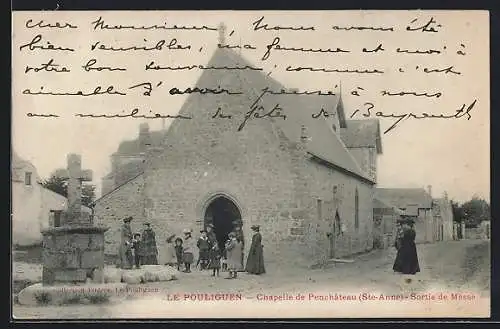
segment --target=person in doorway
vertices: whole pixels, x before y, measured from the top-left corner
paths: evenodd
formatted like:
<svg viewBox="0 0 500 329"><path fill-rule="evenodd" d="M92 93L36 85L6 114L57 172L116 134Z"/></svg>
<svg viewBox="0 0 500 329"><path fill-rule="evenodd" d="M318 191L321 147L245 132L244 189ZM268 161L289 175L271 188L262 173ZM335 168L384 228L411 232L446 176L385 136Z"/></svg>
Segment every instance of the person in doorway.
<svg viewBox="0 0 500 329"><path fill-rule="evenodd" d="M263 253L262 237L260 233L260 228L257 224L250 227L254 232L252 237L252 241L249 252L245 269L248 273L253 274L259 275L265 273L265 269Z"/></svg>
<svg viewBox="0 0 500 329"><path fill-rule="evenodd" d="M393 267L393 270L398 273L407 274L413 275L420 271L419 263L417 253L415 241L416 233L413 227L413 221L406 217L402 224L402 235L397 254Z"/></svg>
<svg viewBox="0 0 500 329"><path fill-rule="evenodd" d="M141 254L141 235L140 233L136 233L133 238L131 242L131 249L133 250L136 270L140 268L142 255Z"/></svg>
<svg viewBox="0 0 500 329"><path fill-rule="evenodd" d="M194 252L196 245L196 243L192 237L192 232L190 229L186 229L182 232L184 233L183 250L183 262L185 266L185 268L184 272L189 273L191 273L191 264L193 263L194 259Z"/></svg>
<svg viewBox="0 0 500 329"><path fill-rule="evenodd" d="M242 246L241 241L239 241L235 233L229 233L229 238L225 245L225 248L227 252L227 264L229 275L226 279L236 279L238 270L241 268L241 256Z"/></svg>
<svg viewBox="0 0 500 329"><path fill-rule="evenodd" d="M121 235L119 252L120 258L119 267L123 269L131 269L133 265L132 244L131 244L133 236L132 237L132 232L130 223L133 219L132 217L128 217L123 219L123 224L121 228Z"/></svg>
<svg viewBox="0 0 500 329"><path fill-rule="evenodd" d="M197 264L198 266L198 262L200 266L200 270L203 270L207 268L209 261L209 256L210 248L211 248L209 239L208 239L206 230L202 230L200 231L201 235L197 242L197 246L199 251L199 256Z"/></svg>
<svg viewBox="0 0 500 329"><path fill-rule="evenodd" d="M213 244L211 249L210 252L210 261L208 267L213 270L212 276L219 276L219 272L221 267L221 260L222 254L221 256L221 251L217 243Z"/></svg>
<svg viewBox="0 0 500 329"><path fill-rule="evenodd" d="M212 224L208 224L206 228L208 240L209 240L210 245L211 249L215 243L216 244L218 243L216 235L214 231L214 225Z"/></svg>
<svg viewBox="0 0 500 329"><path fill-rule="evenodd" d="M244 240L242 228L241 224L239 221L235 221L233 222L234 228L234 230L233 230L235 234L237 239L240 241L241 245L241 251L240 260L241 260L239 269L237 270L240 271L244 271Z"/></svg>
<svg viewBox="0 0 500 329"><path fill-rule="evenodd" d="M166 256L165 261L165 265L174 267L178 265L178 261L176 253L176 251L174 243L175 234L173 234L166 239L166 243L167 243L165 252Z"/></svg>
<svg viewBox="0 0 500 329"><path fill-rule="evenodd" d="M142 263L144 265L158 265L158 252L155 233L151 226L149 222L144 223L144 228L142 236L142 252L143 256Z"/></svg>
<svg viewBox="0 0 500 329"><path fill-rule="evenodd" d="M183 242L182 238L178 237L175 240L175 251L177 262L177 270L180 271L180 268L183 263Z"/></svg>

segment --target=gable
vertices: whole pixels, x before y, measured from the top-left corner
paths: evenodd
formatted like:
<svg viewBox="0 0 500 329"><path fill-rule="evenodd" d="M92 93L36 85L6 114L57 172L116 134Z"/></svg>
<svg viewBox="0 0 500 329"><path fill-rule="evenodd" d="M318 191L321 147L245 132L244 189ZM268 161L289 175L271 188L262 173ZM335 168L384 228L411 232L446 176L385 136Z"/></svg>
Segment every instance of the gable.
<svg viewBox="0 0 500 329"><path fill-rule="evenodd" d="M346 120L346 127L341 129L340 132L341 139L348 148L352 148L371 147L376 148L378 154L382 154L382 146L380 130L380 124L378 119L365 119L361 120Z"/></svg>
<svg viewBox="0 0 500 329"><path fill-rule="evenodd" d="M432 197L422 188L377 188L375 192L376 197L387 201L388 203L398 207L399 208L405 208L416 207L422 209L432 209Z"/></svg>
<svg viewBox="0 0 500 329"><path fill-rule="evenodd" d="M277 105L282 109L281 113L286 115L286 120L279 118L254 119L248 120L238 135L244 136L254 125L265 125L276 134L279 129L290 142L297 143L301 141L301 127L305 126L309 137L306 146L309 153L362 179L372 181L363 172L337 135L332 130L330 125L324 117L314 119L312 115L320 112L322 107L329 112L340 107L342 113L343 109L339 104L340 98L333 95L302 95L268 94L259 99L264 87L276 93L287 89L280 83L259 71L253 70L204 70L195 86L199 88L213 88L225 89L231 92L245 92L237 95L215 94L201 95L197 93L190 94L180 110L179 115L192 117L192 120L175 119L170 126L165 137L166 147L174 147L170 142L175 141L176 145L182 144L186 148L192 147L194 153L197 147L188 145L194 141L186 136L177 132L183 126L182 131L196 131L196 144L198 148L202 145L213 147L218 140L230 143L238 143L234 133L244 121L245 114L250 111L251 105L257 100L256 106L261 106L270 111ZM206 67L238 67L253 66L233 51L228 49L217 49ZM217 108L221 108L224 114L233 116L232 120L218 119L213 118ZM213 127L217 127L217 137L214 136ZM211 136L212 141L207 140L201 136ZM256 143L261 136L254 136ZM248 147L241 144L241 148ZM220 156L225 156L223 151Z"/></svg>

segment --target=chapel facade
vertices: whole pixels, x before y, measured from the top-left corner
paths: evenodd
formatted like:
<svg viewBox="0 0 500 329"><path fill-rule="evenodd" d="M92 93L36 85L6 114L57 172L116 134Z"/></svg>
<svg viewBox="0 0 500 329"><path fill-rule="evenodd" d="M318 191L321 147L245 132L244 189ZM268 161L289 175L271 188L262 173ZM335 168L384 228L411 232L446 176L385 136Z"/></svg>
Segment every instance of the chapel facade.
<svg viewBox="0 0 500 329"><path fill-rule="evenodd" d="M280 93L261 95L264 87L277 92L292 91L262 72L254 70L205 70L195 85L200 88L218 88L245 92L232 95L191 93L178 113L191 119L175 119L164 133L163 139L159 145L150 145L145 153L143 166L137 175L105 194L95 202L95 221L111 227L106 236L106 254L117 254L120 237L119 230L123 217L134 216L132 226L137 227L148 220L157 233L160 253L169 234L180 234L184 228L191 228L196 234L209 223L213 223L219 241L223 241L236 222L243 226L245 254L250 246L252 225L260 225L266 262L285 262L289 264L310 265L323 262L330 259L373 249L373 202L376 179L376 155L382 152L380 139L365 145L352 143L351 147L367 148L374 158L363 168L359 163L365 154L361 150L358 161L342 139L342 133L349 129L340 95L304 95ZM253 66L231 49L218 48L207 66L231 67ZM254 104L270 110L278 104L286 118L245 119L245 115ZM321 108L329 110L329 117L312 118ZM225 117L213 117L219 108Z"/></svg>

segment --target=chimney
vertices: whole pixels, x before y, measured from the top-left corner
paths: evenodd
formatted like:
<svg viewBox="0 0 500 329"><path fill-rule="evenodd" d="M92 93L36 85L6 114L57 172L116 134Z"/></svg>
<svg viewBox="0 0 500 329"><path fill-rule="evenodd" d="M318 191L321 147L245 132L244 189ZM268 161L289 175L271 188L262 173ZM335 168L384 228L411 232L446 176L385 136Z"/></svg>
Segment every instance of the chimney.
<svg viewBox="0 0 500 329"><path fill-rule="evenodd" d="M308 138L306 126L304 125L302 125L301 128L301 134L300 138L302 143L303 143L307 142Z"/></svg>
<svg viewBox="0 0 500 329"><path fill-rule="evenodd" d="M432 185L428 185L427 187L427 191L430 196L432 197Z"/></svg>
<svg viewBox="0 0 500 329"><path fill-rule="evenodd" d="M139 144L141 151L145 151L151 144L151 139L150 134L149 127L148 123L141 123L139 127Z"/></svg>

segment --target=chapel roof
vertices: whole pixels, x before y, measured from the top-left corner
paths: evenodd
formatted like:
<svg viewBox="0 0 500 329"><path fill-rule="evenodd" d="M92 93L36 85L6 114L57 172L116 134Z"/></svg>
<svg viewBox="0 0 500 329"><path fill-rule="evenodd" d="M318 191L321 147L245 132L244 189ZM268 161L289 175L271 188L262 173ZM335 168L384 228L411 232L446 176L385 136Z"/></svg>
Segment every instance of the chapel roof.
<svg viewBox="0 0 500 329"><path fill-rule="evenodd" d="M361 147L372 147L376 148L378 154L382 154L382 144L380 130L380 123L378 119L364 119L360 120L346 120L346 128L341 128L340 132L340 136L345 145L352 148Z"/></svg>
<svg viewBox="0 0 500 329"><path fill-rule="evenodd" d="M376 188L375 193L375 197L383 200L400 208L406 208L404 209L412 208L415 206L418 208L431 209L433 200L426 190L422 188Z"/></svg>
<svg viewBox="0 0 500 329"><path fill-rule="evenodd" d="M116 153L113 155L132 156L137 155L147 150L141 149L139 138L133 140L129 140L121 142ZM164 131L160 130L161 131L150 131L150 138L152 146L160 146L163 141L164 135Z"/></svg>
<svg viewBox="0 0 500 329"><path fill-rule="evenodd" d="M301 136L301 127L305 125L309 141L306 145L307 151L313 156L336 167L340 168L358 177L373 183L373 180L364 173L326 119L322 117L316 119L312 118L312 114L317 114L323 107L326 111L333 108L339 110L340 127L345 126L341 97L337 95L300 95L268 94L258 103L267 108L273 108L277 102L287 116L287 120L277 119L271 121L282 130L286 137L293 142L300 142ZM270 91L278 92L282 90L291 91L282 84L260 71L254 70L234 70L221 72L220 70L205 70L195 85L203 87L207 85L216 86L233 90L237 87L234 82L237 81L241 90L245 90L245 95L240 97L245 101L250 103L262 94L262 89L268 87ZM218 48L214 53L207 66L222 67L246 66L255 67L232 49ZM188 99L179 112L184 113Z"/></svg>

